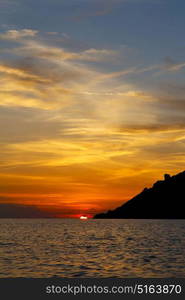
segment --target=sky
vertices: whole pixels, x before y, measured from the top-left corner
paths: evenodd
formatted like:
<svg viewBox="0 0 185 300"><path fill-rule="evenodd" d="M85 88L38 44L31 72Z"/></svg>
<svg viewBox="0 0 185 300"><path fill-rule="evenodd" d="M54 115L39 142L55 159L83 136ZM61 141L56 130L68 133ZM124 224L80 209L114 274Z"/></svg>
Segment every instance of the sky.
<svg viewBox="0 0 185 300"><path fill-rule="evenodd" d="M185 169L185 43L184 36L185 20L184 16L185 4L184 0L42 0L0 0L0 145L1 149L0 166L0 217L10 216L27 217L78 217L83 214L91 217L97 213L118 207L157 180L162 179L164 173L175 174Z"/></svg>

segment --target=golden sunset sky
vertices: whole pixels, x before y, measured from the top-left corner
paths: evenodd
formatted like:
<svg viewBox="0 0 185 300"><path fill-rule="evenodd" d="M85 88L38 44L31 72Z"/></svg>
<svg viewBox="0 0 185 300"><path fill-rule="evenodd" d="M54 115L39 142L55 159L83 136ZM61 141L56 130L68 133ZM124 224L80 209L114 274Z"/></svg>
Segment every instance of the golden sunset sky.
<svg viewBox="0 0 185 300"><path fill-rule="evenodd" d="M182 12L185 8L184 1L145 1L140 0L98 1L94 0L36 1L21 0L9 1L0 1L0 144L1 148L0 189L0 207L21 209L27 205L40 210L51 216L66 217L77 217L82 214L92 216L96 213L117 207L138 193L145 187L149 187L165 173L175 174L185 169L185 91L184 82L185 76L184 31L185 21Z"/></svg>

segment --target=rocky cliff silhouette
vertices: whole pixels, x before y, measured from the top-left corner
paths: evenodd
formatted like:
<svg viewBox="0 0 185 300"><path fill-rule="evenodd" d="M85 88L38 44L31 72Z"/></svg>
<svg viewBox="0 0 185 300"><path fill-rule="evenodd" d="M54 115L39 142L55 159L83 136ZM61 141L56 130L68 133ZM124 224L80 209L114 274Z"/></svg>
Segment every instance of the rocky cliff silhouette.
<svg viewBox="0 0 185 300"><path fill-rule="evenodd" d="M108 218L113 219L113 218L118 219L154 219L185 219L185 211L184 207L185 203L185 171L174 176L171 176L167 174L164 175L164 181L158 181L150 188L145 188L141 193L137 195L129 201L114 210L104 213L98 214L93 218L100 219Z"/></svg>

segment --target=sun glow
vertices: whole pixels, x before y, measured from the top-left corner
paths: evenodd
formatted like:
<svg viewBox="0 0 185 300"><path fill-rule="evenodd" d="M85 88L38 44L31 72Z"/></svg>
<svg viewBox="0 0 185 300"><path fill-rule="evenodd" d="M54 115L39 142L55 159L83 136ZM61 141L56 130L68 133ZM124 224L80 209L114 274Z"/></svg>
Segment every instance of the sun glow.
<svg viewBox="0 0 185 300"><path fill-rule="evenodd" d="M80 220L87 220L89 218L86 216L80 216Z"/></svg>

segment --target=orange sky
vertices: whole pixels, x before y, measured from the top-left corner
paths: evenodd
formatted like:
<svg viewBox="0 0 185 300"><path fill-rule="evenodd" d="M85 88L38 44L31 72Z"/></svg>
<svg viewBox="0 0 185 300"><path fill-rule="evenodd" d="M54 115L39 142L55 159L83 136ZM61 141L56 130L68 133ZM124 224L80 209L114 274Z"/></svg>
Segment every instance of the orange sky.
<svg viewBox="0 0 185 300"><path fill-rule="evenodd" d="M90 21L85 19L73 24L69 23L69 33L61 33L60 28L53 30L39 28L39 23L32 26L10 25L3 25L0 30L0 137L1 157L0 180L0 208L24 209L24 205L43 211L46 215L62 217L78 217L83 213L91 217L96 213L117 207L138 193L145 187L149 187L165 173L175 174L183 170L185 165L184 102L183 72L185 64L182 58L180 62L167 58L162 62L159 53L158 43L152 46L148 44L128 45L133 32L127 37L127 45L122 42L122 29L117 30L104 37L98 38L99 30L94 23L97 39L93 36L89 37ZM84 36L78 37L74 26L82 26L81 22L87 23L87 28L83 26ZM87 18L107 18L103 15L92 15ZM114 15L109 12L112 17L112 26L116 26ZM115 32L120 39L114 42Z"/></svg>

